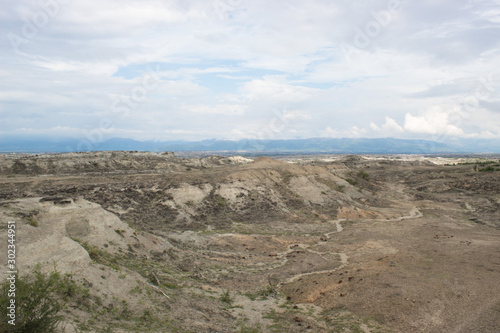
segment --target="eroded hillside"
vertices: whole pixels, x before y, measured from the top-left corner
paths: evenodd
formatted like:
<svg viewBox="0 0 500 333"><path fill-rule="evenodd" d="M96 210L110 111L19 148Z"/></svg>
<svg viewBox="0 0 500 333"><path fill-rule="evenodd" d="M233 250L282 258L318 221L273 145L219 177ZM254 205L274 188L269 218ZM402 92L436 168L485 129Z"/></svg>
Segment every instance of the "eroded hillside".
<svg viewBox="0 0 500 333"><path fill-rule="evenodd" d="M264 157L251 160L239 157L182 159L170 154L119 152L3 157L0 161L0 217L3 227L0 247L4 248L7 221L15 220L19 227L19 270L27 272L38 263L47 271L54 269L72 274L90 296L83 301L77 296L65 315L67 332L109 330L119 332L147 331L168 332L390 332L496 332L500 327L500 231L500 185L498 172L480 172L475 165L436 166L426 158L413 161L373 159L351 156L329 160L288 163Z"/></svg>

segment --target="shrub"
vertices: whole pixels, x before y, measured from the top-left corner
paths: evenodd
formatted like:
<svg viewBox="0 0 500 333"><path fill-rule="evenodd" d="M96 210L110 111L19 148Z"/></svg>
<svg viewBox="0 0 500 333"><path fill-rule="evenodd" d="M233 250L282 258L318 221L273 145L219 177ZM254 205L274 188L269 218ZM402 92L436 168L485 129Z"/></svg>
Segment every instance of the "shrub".
<svg viewBox="0 0 500 333"><path fill-rule="evenodd" d="M358 184L358 181L356 180L350 179L352 178L346 178L348 179L344 179L351 185L354 186Z"/></svg>
<svg viewBox="0 0 500 333"><path fill-rule="evenodd" d="M231 298L229 290L225 290L221 296L220 295L220 300L223 302L228 304L229 306L233 302L232 298Z"/></svg>
<svg viewBox="0 0 500 333"><path fill-rule="evenodd" d="M57 332L57 328L63 318L59 313L64 308L69 297L73 296L80 290L70 276L61 276L59 272L55 271L47 275L41 273L37 267L31 274L23 277L16 277L16 285L15 296L9 298L10 281L5 281L0 286L0 303L2 320L0 322L0 332L19 332L42 333ZM15 299L16 311L15 326L10 324L4 318L9 318L6 311L11 299Z"/></svg>
<svg viewBox="0 0 500 333"><path fill-rule="evenodd" d="M114 231L123 238L125 238L125 232L127 231L123 230L115 229Z"/></svg>
<svg viewBox="0 0 500 333"><path fill-rule="evenodd" d="M491 172L495 171L495 168L490 165L491 166L488 166L484 168L479 169L480 172Z"/></svg>
<svg viewBox="0 0 500 333"><path fill-rule="evenodd" d="M357 174L357 176L365 180L369 180L370 178L369 174L364 171L365 170L360 170Z"/></svg>
<svg viewBox="0 0 500 333"><path fill-rule="evenodd" d="M28 172L26 164L18 160L16 160L12 166L12 173L17 174L24 174Z"/></svg>
<svg viewBox="0 0 500 333"><path fill-rule="evenodd" d="M39 221L32 217L27 217L26 220L27 224L28 224L34 227L38 227L39 225Z"/></svg>
<svg viewBox="0 0 500 333"><path fill-rule="evenodd" d="M218 206L222 207L227 205L227 200L223 197L219 195L215 195L215 201Z"/></svg>

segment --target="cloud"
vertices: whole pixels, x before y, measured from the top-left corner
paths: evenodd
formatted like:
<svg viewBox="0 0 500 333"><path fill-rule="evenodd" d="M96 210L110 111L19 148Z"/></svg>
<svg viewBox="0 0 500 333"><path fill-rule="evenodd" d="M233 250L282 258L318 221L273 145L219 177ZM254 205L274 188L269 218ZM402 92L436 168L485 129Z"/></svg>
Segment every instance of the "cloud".
<svg viewBox="0 0 500 333"><path fill-rule="evenodd" d="M418 133L436 135L459 136L463 136L464 132L461 128L449 123L449 114L437 108L434 109L430 110L421 116L414 116L409 113L405 115L404 129L409 132L414 133Z"/></svg>
<svg viewBox="0 0 500 333"><path fill-rule="evenodd" d="M328 126L320 132L321 137L326 137L330 138L339 137L340 135L339 131L336 130L331 128L332 127Z"/></svg>
<svg viewBox="0 0 500 333"><path fill-rule="evenodd" d="M354 126L350 128L347 133L348 133L347 137L352 137L356 138L363 137L367 131L363 128L359 128L356 126Z"/></svg>
<svg viewBox="0 0 500 333"><path fill-rule="evenodd" d="M287 78L284 76L266 76L261 79L256 79L246 82L241 89L243 94L247 100L261 100L280 103L287 103L300 102L309 99L314 95L316 91L315 89L306 87L293 85L287 82Z"/></svg>
<svg viewBox="0 0 500 333"><path fill-rule="evenodd" d="M288 121L288 120L292 121L293 120L306 120L311 119L311 116L309 114L299 111L285 111L283 114L283 119Z"/></svg>
<svg viewBox="0 0 500 333"><path fill-rule="evenodd" d="M363 128L359 128L356 126L351 126L353 127L346 129L348 130L340 130L334 129L329 126L328 126L320 132L320 136L322 137L333 138L359 138L364 136L367 132L367 130Z"/></svg>
<svg viewBox="0 0 500 333"><path fill-rule="evenodd" d="M0 76L0 95L1 131L13 133L17 130L82 136L109 117L115 130L102 133L145 139L230 138L261 133L281 111L280 121L287 123L281 130L271 132L273 138L315 137L320 136L348 137L392 135L402 138L440 138L446 136L500 136L500 114L498 110L500 69L500 23L497 5L487 1L401 1L401 9L382 26L374 14L388 9L388 1L263 1L224 1L224 8L215 7L213 1L192 0L188 1L167 0L53 1L60 5L50 13L41 1L4 1L0 18L4 34L0 35ZM149 67L154 69L158 84L142 98L139 94ZM367 46L357 47L354 41L359 30L368 36ZM349 44L355 48L348 61L340 46ZM122 100L127 113L114 112L116 99ZM381 25L377 33L367 33L366 27ZM488 81L479 94L475 93L484 78ZM46 15L46 22L34 21ZM421 113L417 110L433 110Z"/></svg>
<svg viewBox="0 0 500 333"><path fill-rule="evenodd" d="M380 131L386 134L400 133L404 132L404 130L395 120L391 118L386 116L385 118L385 122L382 126L378 127L375 123L371 122L369 126L372 130L376 131Z"/></svg>
<svg viewBox="0 0 500 333"><path fill-rule="evenodd" d="M231 116L238 115L243 115L245 112L245 107L240 105L220 104L213 107L208 106L204 105L184 106L183 110L194 113L203 114L219 114Z"/></svg>
<svg viewBox="0 0 500 333"><path fill-rule="evenodd" d="M376 123L371 122L369 126L370 126L370 128L374 131L380 131L380 127L375 124Z"/></svg>

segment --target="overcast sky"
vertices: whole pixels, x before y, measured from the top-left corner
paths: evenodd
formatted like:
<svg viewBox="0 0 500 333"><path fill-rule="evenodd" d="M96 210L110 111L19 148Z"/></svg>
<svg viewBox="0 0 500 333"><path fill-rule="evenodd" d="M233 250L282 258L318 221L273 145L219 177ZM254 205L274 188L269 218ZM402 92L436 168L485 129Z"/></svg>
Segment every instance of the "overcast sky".
<svg viewBox="0 0 500 333"><path fill-rule="evenodd" d="M321 137L384 137L428 139L442 141L455 137L500 138L500 0L410 0L406 1L330 0L150 0L146 1L110 0L1 0L0 82L0 134L7 135L86 138L96 141L119 137L147 140L239 139L243 138L278 139Z"/></svg>

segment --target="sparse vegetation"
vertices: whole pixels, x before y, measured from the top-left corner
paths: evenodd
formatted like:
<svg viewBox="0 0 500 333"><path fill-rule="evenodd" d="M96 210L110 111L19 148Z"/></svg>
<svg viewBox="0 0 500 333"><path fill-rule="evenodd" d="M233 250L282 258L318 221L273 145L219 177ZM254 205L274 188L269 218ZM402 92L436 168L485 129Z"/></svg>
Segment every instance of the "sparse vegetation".
<svg viewBox="0 0 500 333"><path fill-rule="evenodd" d="M248 324L244 323L243 323L238 326L236 333L259 333L263 332L262 326L259 324L257 324L249 326Z"/></svg>
<svg viewBox="0 0 500 333"><path fill-rule="evenodd" d="M105 251L99 248L88 243L74 238L73 240L81 244L88 253L90 258L94 261L98 263L112 268L116 270L120 270L119 261L119 257L116 255L112 255Z"/></svg>
<svg viewBox="0 0 500 333"><path fill-rule="evenodd" d="M114 231L123 238L125 237L124 234L125 230L115 229Z"/></svg>
<svg viewBox="0 0 500 333"><path fill-rule="evenodd" d="M34 227L38 227L39 225L38 219L37 221L34 217L27 217L26 220L27 224L28 224Z"/></svg>
<svg viewBox="0 0 500 333"><path fill-rule="evenodd" d="M220 300L225 303L229 305L231 305L233 301L233 300L230 294L229 290L225 290L220 297Z"/></svg>
<svg viewBox="0 0 500 333"><path fill-rule="evenodd" d="M478 171L481 172L489 172L500 171L500 167L499 169L494 168L492 165L490 165L484 168L479 168Z"/></svg>
<svg viewBox="0 0 500 333"><path fill-rule="evenodd" d="M223 207L221 206L226 206L227 204L227 200L223 197L219 195L214 195L214 200L217 205Z"/></svg>
<svg viewBox="0 0 500 333"><path fill-rule="evenodd" d="M243 295L247 296L250 300L263 300L268 298L269 297L277 298L278 296L278 290L279 284L280 282L278 278L270 276L268 276L268 285L265 287L255 292L248 292Z"/></svg>
<svg viewBox="0 0 500 333"><path fill-rule="evenodd" d="M16 279L15 298L8 296L9 292L10 282L7 280L0 285L0 303L2 318L0 322L0 331L6 333L11 332L50 333L57 332L61 330L60 324L63 318L62 311L70 300L88 296L88 291L76 283L73 279L71 275L62 275L58 272L54 271L47 275L42 273L39 268L35 268L30 274L21 277L17 276ZM7 316L7 308L10 304L10 299L15 299L16 311L16 315L15 326L8 324L5 319Z"/></svg>
<svg viewBox="0 0 500 333"><path fill-rule="evenodd" d="M363 170L361 170L357 173L357 177L361 178L368 181L370 178L369 174Z"/></svg>
<svg viewBox="0 0 500 333"><path fill-rule="evenodd" d="M348 179L345 179L350 185L355 186L358 184L358 181L350 178L346 178Z"/></svg>
<svg viewBox="0 0 500 333"><path fill-rule="evenodd" d="M495 164L499 162L497 161L492 160L484 161L476 160L478 161L468 162L461 162L457 164L460 165L478 165L482 166L490 164Z"/></svg>
<svg viewBox="0 0 500 333"><path fill-rule="evenodd" d="M125 237L125 230L115 229L114 231L123 238Z"/></svg>

